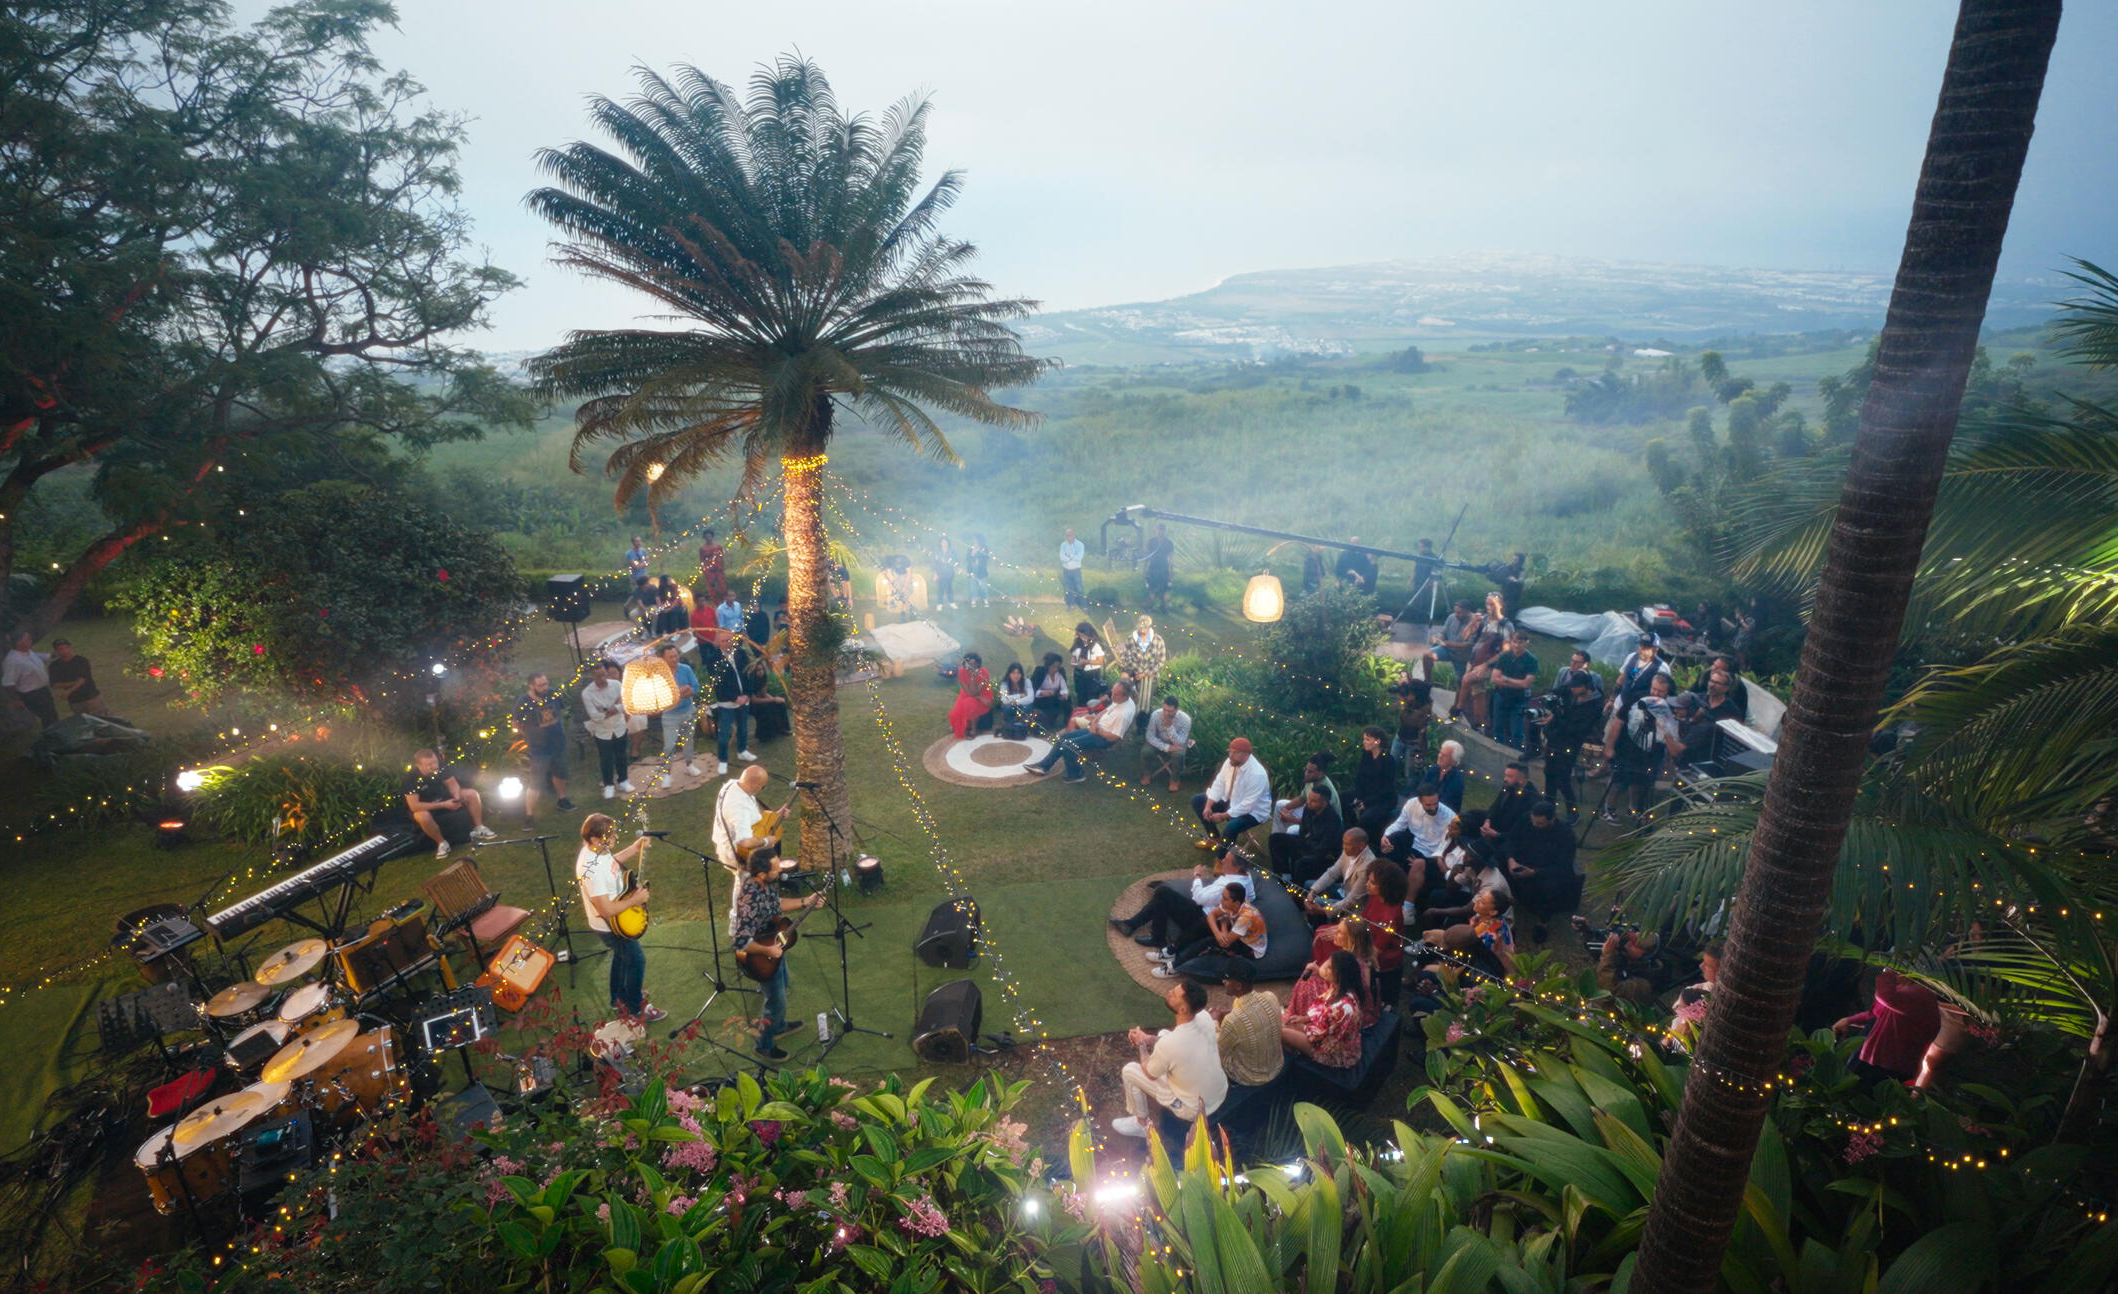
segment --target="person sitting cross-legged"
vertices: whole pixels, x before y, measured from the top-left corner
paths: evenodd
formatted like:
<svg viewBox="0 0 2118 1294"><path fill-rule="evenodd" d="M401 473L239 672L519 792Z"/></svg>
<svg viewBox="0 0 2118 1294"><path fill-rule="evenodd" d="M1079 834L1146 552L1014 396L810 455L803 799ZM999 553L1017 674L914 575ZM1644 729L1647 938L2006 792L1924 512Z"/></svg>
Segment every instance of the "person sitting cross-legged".
<svg viewBox="0 0 2118 1294"><path fill-rule="evenodd" d="M1323 786L1312 783L1300 803L1291 803L1274 816L1274 829L1267 839L1272 870L1304 884L1322 873L1337 856L1345 832L1338 813L1332 805Z"/></svg>
<svg viewBox="0 0 2118 1294"><path fill-rule="evenodd" d="M1188 889L1161 882L1151 883L1146 903L1130 917L1111 918L1110 924L1122 934L1135 937L1143 925L1149 928L1146 943L1166 954L1154 960L1166 961L1178 949L1210 933L1205 913L1220 903L1222 893L1230 884L1243 883L1247 896L1246 868L1238 857L1229 851L1217 856L1211 868L1202 863L1195 866Z"/></svg>
<svg viewBox="0 0 2118 1294"><path fill-rule="evenodd" d="M1184 980L1173 984L1164 1000L1174 1015L1174 1027L1151 1034L1136 1026L1127 1036L1139 1051L1138 1060L1126 1063L1120 1075L1128 1114L1113 1120L1112 1129L1121 1135L1148 1138L1163 1109L1190 1123L1219 1109L1229 1085L1218 1050L1216 1021L1206 1013L1207 990L1196 981Z"/></svg>
<svg viewBox="0 0 2118 1294"><path fill-rule="evenodd" d="M1172 953L1148 953L1149 959L1157 963L1152 972L1158 978L1174 978L1181 974L1212 980L1220 979L1232 961L1254 962L1265 955L1268 941L1266 923L1256 907L1250 903L1249 878L1236 878L1223 887L1217 905L1204 911L1209 933Z"/></svg>
<svg viewBox="0 0 2118 1294"><path fill-rule="evenodd" d="M1270 819L1272 798L1269 771L1253 755L1250 740L1239 736L1229 742L1227 756L1206 791L1193 797L1192 808L1209 835L1197 842L1201 849L1222 849L1253 827Z"/></svg>
<svg viewBox="0 0 2118 1294"><path fill-rule="evenodd" d="M1339 851L1330 865L1309 884L1303 905L1306 913L1313 921L1329 921L1363 910L1369 896L1371 872L1377 862L1376 855L1369 847L1367 833L1357 826L1342 831Z"/></svg>
<svg viewBox="0 0 2118 1294"><path fill-rule="evenodd" d="M1063 759L1066 765L1065 780L1074 784L1088 780L1082 759L1085 753L1108 749L1121 743L1131 732L1136 708L1123 681L1112 684L1107 703L1075 718L1072 725L1053 740L1052 748L1043 759L1024 765L1025 770L1044 775Z"/></svg>

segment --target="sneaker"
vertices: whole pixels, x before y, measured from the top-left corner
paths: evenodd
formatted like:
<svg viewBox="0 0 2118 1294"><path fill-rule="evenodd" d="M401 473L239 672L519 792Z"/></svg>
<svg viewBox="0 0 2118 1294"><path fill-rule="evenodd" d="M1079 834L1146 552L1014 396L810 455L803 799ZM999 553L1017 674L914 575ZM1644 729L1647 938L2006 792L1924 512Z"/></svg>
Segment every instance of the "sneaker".
<svg viewBox="0 0 2118 1294"><path fill-rule="evenodd" d="M1084 773L1079 775L1073 775L1071 774L1064 776L1063 781L1070 784L1076 784L1085 782L1089 780L1088 774Z"/></svg>
<svg viewBox="0 0 2118 1294"><path fill-rule="evenodd" d="M766 1059L774 1061L786 1061L791 1054L775 1045L768 1046L753 1048L756 1054Z"/></svg>
<svg viewBox="0 0 2118 1294"><path fill-rule="evenodd" d="M700 767L696 761L687 761L685 768L688 773L695 777L703 775L701 771ZM725 765L721 771L725 772Z"/></svg>
<svg viewBox="0 0 2118 1294"><path fill-rule="evenodd" d="M561 796L556 803L558 810L562 812L572 812L576 807L570 799Z"/></svg>
<svg viewBox="0 0 2118 1294"><path fill-rule="evenodd" d="M1046 775L1052 770L1041 767L1034 763L1026 763L1023 767L1025 771L1040 777Z"/></svg>
<svg viewBox="0 0 2118 1294"><path fill-rule="evenodd" d="M473 840L491 840L497 838L497 834L491 829L481 824L474 827L470 834Z"/></svg>
<svg viewBox="0 0 2118 1294"><path fill-rule="evenodd" d="M658 783L659 787L665 789L674 785L674 777L672 773L665 773L660 776Z"/></svg>
<svg viewBox="0 0 2118 1294"><path fill-rule="evenodd" d="M728 772L728 763L724 760L717 760L717 771L716 775L725 776ZM697 771L694 766L693 771Z"/></svg>
<svg viewBox="0 0 2118 1294"><path fill-rule="evenodd" d="M437 845L434 855L436 859L446 858L451 853L451 845L445 840Z"/></svg>
<svg viewBox="0 0 2118 1294"><path fill-rule="evenodd" d="M602 787L601 794L603 799L608 800L614 798L616 792L614 784L607 784Z"/></svg>
<svg viewBox="0 0 2118 1294"><path fill-rule="evenodd" d="M535 819L529 815L525 815L522 820L522 827L526 830L534 830L536 823Z"/></svg>
<svg viewBox="0 0 2118 1294"><path fill-rule="evenodd" d="M738 752L738 758L743 761L748 762L755 762L759 757L749 749L745 749Z"/></svg>
<svg viewBox="0 0 2118 1294"><path fill-rule="evenodd" d="M1615 811L1604 809L1600 816L1602 822L1612 825L1618 825L1619 819Z"/></svg>
<svg viewBox="0 0 2118 1294"><path fill-rule="evenodd" d="M1172 965L1165 963L1158 963L1151 967L1152 975L1159 979L1170 979L1179 977L1179 973Z"/></svg>
<svg viewBox="0 0 2118 1294"><path fill-rule="evenodd" d="M641 1021L651 1023L666 1019L668 1012L650 1003L644 1003L643 1008L638 1017Z"/></svg>
<svg viewBox="0 0 2118 1294"><path fill-rule="evenodd" d="M617 789L620 793L627 794L633 794L635 790L633 783L628 778L617 783Z"/></svg>
<svg viewBox="0 0 2118 1294"><path fill-rule="evenodd" d="M1148 1129L1137 1119L1131 1116L1120 1116L1112 1121L1111 1127L1114 1132L1120 1135L1146 1140L1149 1135Z"/></svg>

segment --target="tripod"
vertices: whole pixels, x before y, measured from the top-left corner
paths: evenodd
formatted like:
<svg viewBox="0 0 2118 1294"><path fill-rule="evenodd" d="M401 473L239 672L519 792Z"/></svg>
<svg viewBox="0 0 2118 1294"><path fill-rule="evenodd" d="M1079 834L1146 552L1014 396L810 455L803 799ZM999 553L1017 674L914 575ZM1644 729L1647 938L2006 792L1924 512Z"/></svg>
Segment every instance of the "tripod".
<svg viewBox="0 0 2118 1294"><path fill-rule="evenodd" d="M851 1010L847 937L851 936L864 938L863 932L871 923L856 924L845 919L839 895L844 887L844 872L839 861L844 837L828 807L812 789L811 800L825 818L828 833L831 876L827 893L827 903L833 913L834 924L829 936L837 941L841 984L838 1004L831 1009L841 1025L823 1045L819 1060L827 1058L832 1050L848 1036L857 1033L883 1038L895 1037L891 1033L862 1027L855 1023Z"/></svg>
<svg viewBox="0 0 2118 1294"><path fill-rule="evenodd" d="M717 998L725 993L753 993L758 991L738 984L730 984L722 978L721 948L712 900L712 871L720 864L714 857L669 839L663 833L653 833L673 847L700 860L705 892L712 957L711 968L701 973L712 989L691 1019L669 1032L673 1040L686 1029L698 1023ZM706 1039L724 1050L734 1051L714 1039Z"/></svg>

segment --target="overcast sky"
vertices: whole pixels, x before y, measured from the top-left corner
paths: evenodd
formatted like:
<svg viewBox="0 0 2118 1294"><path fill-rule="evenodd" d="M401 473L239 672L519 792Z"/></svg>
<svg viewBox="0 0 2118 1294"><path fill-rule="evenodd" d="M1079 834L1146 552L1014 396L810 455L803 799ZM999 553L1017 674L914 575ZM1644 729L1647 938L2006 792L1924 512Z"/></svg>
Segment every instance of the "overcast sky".
<svg viewBox="0 0 2118 1294"><path fill-rule="evenodd" d="M584 95L629 93L636 64L693 63L722 80L742 81L758 62L795 48L821 63L846 106L879 109L915 90L934 98L929 164L965 170L967 189L946 227L982 246L981 269L997 287L1058 309L1178 296L1244 271L1493 250L1744 266L1886 270L1895 264L1956 8L1939 0L1783 0L1775 5L1517 0L1506 3L1200 3L804 2L734 5L707 0L400 0L400 27L378 41L378 55L426 83L435 104L471 115L463 198L495 260L528 282L499 306L488 349L545 346L568 327L627 323L632 303L547 264L547 231L522 210L536 148L585 136ZM2063 22L2003 272L2047 271L2065 253L2118 262L2118 123L2108 71L2118 50L2118 4L2071 4Z"/></svg>

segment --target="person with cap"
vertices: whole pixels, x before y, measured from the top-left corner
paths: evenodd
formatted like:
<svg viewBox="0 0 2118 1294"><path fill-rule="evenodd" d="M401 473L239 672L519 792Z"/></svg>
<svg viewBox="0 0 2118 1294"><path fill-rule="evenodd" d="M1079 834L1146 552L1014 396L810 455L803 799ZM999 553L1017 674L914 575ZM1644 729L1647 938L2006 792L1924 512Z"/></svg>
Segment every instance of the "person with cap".
<svg viewBox="0 0 2118 1294"><path fill-rule="evenodd" d="M1230 741L1226 757L1206 791L1192 797L1192 808L1208 834L1196 843L1201 849L1224 849L1244 832L1270 819L1272 800L1269 772L1253 754L1251 741L1241 736Z"/></svg>
<svg viewBox="0 0 2118 1294"><path fill-rule="evenodd" d="M1157 677L1167 660L1166 644L1154 628L1154 623L1150 616L1143 614L1138 617L1133 633L1119 645L1116 660L1121 678L1128 684L1137 706L1144 712L1152 708L1152 696Z"/></svg>
<svg viewBox="0 0 2118 1294"><path fill-rule="evenodd" d="M1670 691L1675 692L1675 681L1669 664L1659 656L1659 636L1652 632L1643 632L1638 639L1636 654L1626 659L1619 671L1618 683L1606 705L1606 714L1613 713L1626 704L1647 695L1653 678L1659 676L1670 678Z"/></svg>

